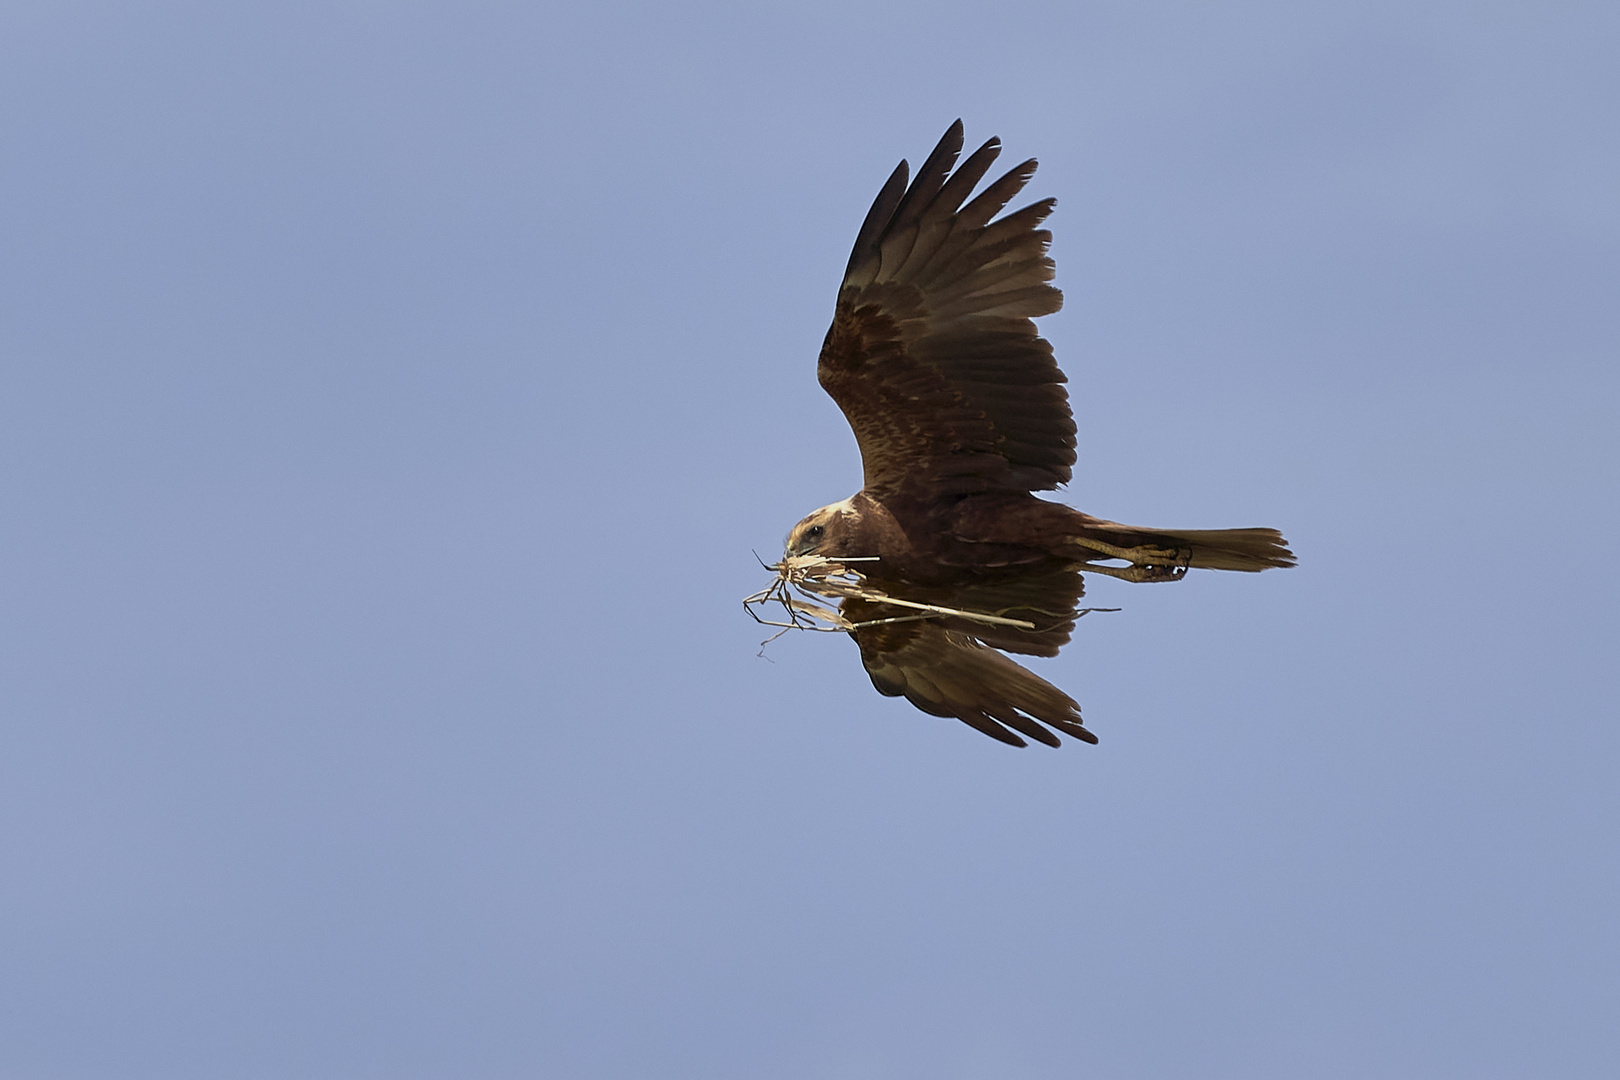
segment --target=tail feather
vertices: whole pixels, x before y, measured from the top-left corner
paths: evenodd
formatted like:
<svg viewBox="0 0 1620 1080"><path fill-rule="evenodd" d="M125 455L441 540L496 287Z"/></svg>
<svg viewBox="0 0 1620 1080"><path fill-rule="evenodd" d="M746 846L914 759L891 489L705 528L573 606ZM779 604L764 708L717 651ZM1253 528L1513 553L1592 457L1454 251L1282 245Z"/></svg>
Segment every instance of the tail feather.
<svg viewBox="0 0 1620 1080"><path fill-rule="evenodd" d="M1281 568L1295 566L1297 561L1280 532L1266 527L1220 530L1197 530L1166 534L1175 543L1189 547L1192 552L1191 566L1195 568L1255 572L1270 568Z"/></svg>
<svg viewBox="0 0 1620 1080"><path fill-rule="evenodd" d="M1093 521L1084 531L1083 536L1122 548L1153 547L1189 553L1188 565L1193 568L1248 572L1295 566L1297 561L1282 535L1276 529L1258 528L1171 531L1133 527L1110 522Z"/></svg>

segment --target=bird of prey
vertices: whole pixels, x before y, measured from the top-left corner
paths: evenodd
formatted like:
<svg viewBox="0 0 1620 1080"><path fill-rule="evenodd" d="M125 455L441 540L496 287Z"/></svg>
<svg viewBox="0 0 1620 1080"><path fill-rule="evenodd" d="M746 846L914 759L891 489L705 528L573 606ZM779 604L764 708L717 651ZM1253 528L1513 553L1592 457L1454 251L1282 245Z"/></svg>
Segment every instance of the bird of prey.
<svg viewBox="0 0 1620 1080"><path fill-rule="evenodd" d="M1087 572L1141 583L1179 580L1191 568L1252 572L1295 564L1279 532L1265 528L1194 531L1134 527L1102 519L1033 495L1068 483L1076 461L1076 428L1053 350L1031 321L1061 308L1044 222L1056 202L1048 198L997 218L1035 173L1036 160L1023 162L968 199L1001 151L993 137L958 166L964 131L958 119L909 182L904 160L886 181L859 230L818 360L818 381L843 411L858 441L865 479L859 493L810 514L791 529L782 567L812 563L851 573L862 586L840 593L839 626L852 634L872 683L885 696L903 696L925 713L956 718L1003 743L1026 746L1023 736L1056 747L1059 732L1095 744L1071 696L1009 659L1005 652L1051 657L1071 638Z"/></svg>

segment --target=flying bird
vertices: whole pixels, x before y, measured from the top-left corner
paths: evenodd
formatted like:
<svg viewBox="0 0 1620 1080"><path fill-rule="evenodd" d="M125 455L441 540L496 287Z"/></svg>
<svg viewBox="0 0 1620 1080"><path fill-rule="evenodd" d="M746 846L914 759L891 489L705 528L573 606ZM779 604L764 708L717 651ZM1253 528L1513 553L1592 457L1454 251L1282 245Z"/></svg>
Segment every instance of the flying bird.
<svg viewBox="0 0 1620 1080"><path fill-rule="evenodd" d="M1034 495L1069 483L1077 460L1076 434L1063 374L1032 319L1060 310L1048 231L1040 227L1056 203L1050 197L997 218L1036 172L1035 159L1020 164L968 199L1001 152L994 137L958 165L964 130L958 119L908 183L908 163L901 161L879 193L859 230L819 358L818 381L844 412L859 444L864 476L860 492L815 511L793 526L779 570L786 582L788 564L829 567L861 583L840 593L839 625L853 636L866 671L880 694L904 697L927 714L955 718L1004 743L1027 746L1024 737L1057 747L1060 733L1095 744L1073 698L1004 654L1052 656L1070 640L1088 572L1140 583L1180 580L1189 568L1252 572L1296 563L1281 534L1268 528L1191 531L1134 527L1102 519Z"/></svg>

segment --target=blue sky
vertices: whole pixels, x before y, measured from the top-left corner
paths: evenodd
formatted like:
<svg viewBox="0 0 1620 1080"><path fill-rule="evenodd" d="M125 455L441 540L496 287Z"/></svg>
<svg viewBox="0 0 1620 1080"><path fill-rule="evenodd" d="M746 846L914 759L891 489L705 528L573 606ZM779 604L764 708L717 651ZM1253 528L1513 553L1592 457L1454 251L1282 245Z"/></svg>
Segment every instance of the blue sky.
<svg viewBox="0 0 1620 1080"><path fill-rule="evenodd" d="M0 9L0 1059L0 1074L37 1077L1138 1078L1611 1076L1620 1060L1614 572L1620 276L1620 16L1602 4L452 5L362 2L266 6L17 4ZM859 485L856 447L812 369L856 226L896 160L919 161L958 115L972 144L999 134L1009 162L1039 156L1066 308L1041 323L1070 376L1082 457L1064 500L1103 517L1166 527L1277 526L1294 542L1299 569L1142 587L1098 579L1072 646L1037 669L1075 695L1101 745L1015 751L873 693L847 640L796 634L769 646L738 606L793 521Z"/></svg>

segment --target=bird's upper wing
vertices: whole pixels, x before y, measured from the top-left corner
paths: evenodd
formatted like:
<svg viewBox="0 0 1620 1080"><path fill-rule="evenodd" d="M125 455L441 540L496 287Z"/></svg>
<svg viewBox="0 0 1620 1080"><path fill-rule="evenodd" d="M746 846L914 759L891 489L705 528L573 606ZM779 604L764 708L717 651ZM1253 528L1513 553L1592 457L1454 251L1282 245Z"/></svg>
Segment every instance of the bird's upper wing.
<svg viewBox="0 0 1620 1080"><path fill-rule="evenodd" d="M1032 318L1059 310L1062 294L1050 284L1055 266L1046 253L1051 233L1038 228L1055 203L1049 198L992 221L1034 174L1036 161L1023 162L963 205L1000 152L999 140L992 139L951 172L963 144L961 121L955 122L907 187L907 164L902 161L878 196L858 234L818 365L818 379L849 419L862 454L866 490L880 497L907 490L931 498L978 491L1046 491L1070 480L1077 433L1051 347L1036 331Z"/></svg>
<svg viewBox="0 0 1620 1080"><path fill-rule="evenodd" d="M1061 743L1054 730L1094 744L1098 738L1083 727L1077 703L1061 690L965 632L948 629L929 620L867 626L853 631L864 665L875 687L886 696L905 696L914 706L932 715L957 718L992 738L1017 746L1026 745L1020 734L1054 747ZM857 611L846 601L844 614L858 620L900 613L904 610L868 605Z"/></svg>

